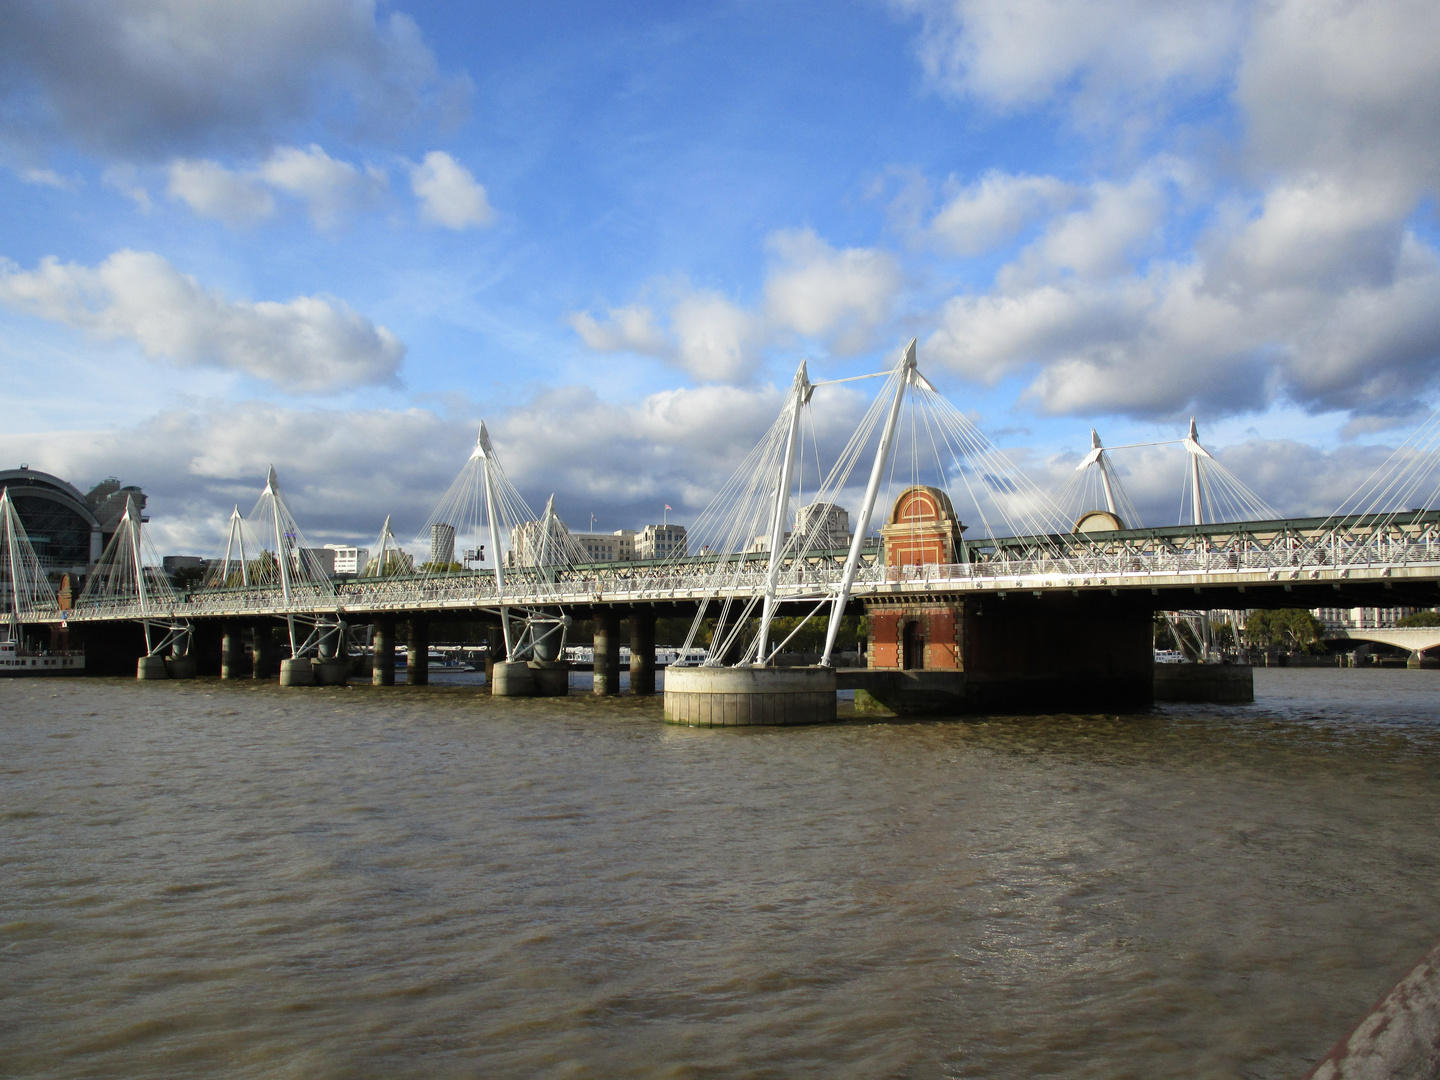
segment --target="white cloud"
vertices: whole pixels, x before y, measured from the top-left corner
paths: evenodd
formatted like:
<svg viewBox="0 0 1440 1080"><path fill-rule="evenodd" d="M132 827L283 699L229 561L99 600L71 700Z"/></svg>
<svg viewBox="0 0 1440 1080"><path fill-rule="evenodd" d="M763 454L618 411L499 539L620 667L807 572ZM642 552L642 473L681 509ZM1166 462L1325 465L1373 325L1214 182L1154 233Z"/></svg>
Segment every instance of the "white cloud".
<svg viewBox="0 0 1440 1080"><path fill-rule="evenodd" d="M572 313L567 320L588 347L600 352L630 351L667 360L703 382L745 382L752 378L759 365L761 349L796 333L821 340L838 353L857 352L869 346L878 328L889 320L903 281L895 259L887 253L869 248L834 249L809 229L777 231L766 242L773 259L765 283L763 308L753 311L716 292L659 282L651 289L674 297L662 326L650 305L638 303L611 309L603 321L587 311Z"/></svg>
<svg viewBox="0 0 1440 1080"><path fill-rule="evenodd" d="M921 60L933 84L947 93L973 96L1002 109L1037 106L1076 88L1092 116L1101 114L1100 100L1153 95L1174 84L1205 85L1224 74L1245 23L1244 5L1237 0L895 0L897 8L923 16L919 48Z"/></svg>
<svg viewBox="0 0 1440 1080"><path fill-rule="evenodd" d="M133 340L148 357L165 359L182 366L197 365L238 371L298 391L318 391L358 384L382 383L394 379L406 348L389 330L379 327L338 300L305 295L284 303L232 301L200 284L155 253L122 250L93 268L46 259L28 273L11 263L0 263L0 301L19 311L82 329L101 338Z"/></svg>
<svg viewBox="0 0 1440 1080"><path fill-rule="evenodd" d="M453 230L490 225L495 213L489 203L485 188L477 182L469 171L443 151L431 151L411 171L412 188L421 205L421 218Z"/></svg>
<svg viewBox="0 0 1440 1080"><path fill-rule="evenodd" d="M1027 248L1016 262L1002 273L1002 284L1009 286L1023 281L1049 278L1066 272L1084 277L1109 277L1129 267L1137 256L1155 247L1168 207L1164 176L1158 169L1144 168L1127 182L1097 181L1083 195L1084 206L1054 218L1046 226L1043 236Z"/></svg>
<svg viewBox="0 0 1440 1080"><path fill-rule="evenodd" d="M24 183L37 186L44 186L62 190L73 190L81 185L78 179L63 177L52 169L28 168L20 171L18 175Z"/></svg>
<svg viewBox="0 0 1440 1080"><path fill-rule="evenodd" d="M1012 175L990 170L978 181L956 192L930 222L930 231L937 240L958 255L971 256L986 252L1009 238L1046 213L1075 201L1078 193L1074 187L1053 177L1043 176Z"/></svg>
<svg viewBox="0 0 1440 1080"><path fill-rule="evenodd" d="M1244 51L1236 83L1236 98L1246 112L1249 153L1262 168L1288 170L1298 176L1313 170L1350 178L1363 177L1386 186L1434 191L1440 180L1440 143L1434 137L1440 123L1440 8L1430 0L1278 0L1258 7L1254 33Z"/></svg>
<svg viewBox="0 0 1440 1080"><path fill-rule="evenodd" d="M770 236L768 246L779 262L770 271L765 285L766 311L771 323L809 337L836 335L836 347L843 352L859 351L869 344L871 332L887 318L900 285L900 274L892 256L873 249L834 250L811 230L783 230Z"/></svg>
<svg viewBox="0 0 1440 1080"><path fill-rule="evenodd" d="M274 212L274 202L269 192L251 177L232 172L215 161L178 159L169 165L167 193L170 198L185 201L195 213L204 217L215 218L232 225L250 224L268 217Z"/></svg>
<svg viewBox="0 0 1440 1080"><path fill-rule="evenodd" d="M28 132L31 138L66 137L91 150L129 160L195 154L221 146L258 149L316 117L334 117L355 128L390 132L419 117L453 114L469 93L468 79L442 77L414 22L403 14L387 13L373 0L235 0L225 3L197 3L192 0L16 0L6 5L5 33L0 36L0 68L7 72L0 95L12 133Z"/></svg>
<svg viewBox="0 0 1440 1080"><path fill-rule="evenodd" d="M752 376L758 361L756 352L757 326L753 316L718 293L701 291L690 294L675 305L671 312L670 323L677 342L676 361L695 378L709 382L741 382Z"/></svg>
<svg viewBox="0 0 1440 1080"><path fill-rule="evenodd" d="M278 147L259 168L258 173L269 185L305 200L314 224L322 228L333 228L345 217L372 202L388 185L388 178L382 170L368 168L363 173L352 164L332 158L318 145L312 144L306 149L291 147Z"/></svg>
<svg viewBox="0 0 1440 1080"><path fill-rule="evenodd" d="M248 225L272 216L276 210L273 190L295 197L305 203L313 223L320 228L335 228L347 217L373 204L389 186L388 174L375 166L360 167L331 157L320 146L312 143L308 148L278 147L257 167L235 171L213 160L176 159L168 167L168 195L185 202L200 216L219 219L231 225Z"/></svg>
<svg viewBox="0 0 1440 1080"><path fill-rule="evenodd" d="M403 542L416 534L470 454L479 416L445 417L428 410L341 410L289 408L251 400L167 411L126 429L35 433L0 430L0 459L23 460L85 486L111 474L142 486L150 497L151 531L162 551L216 554L231 506L250 510L273 463L292 509L311 542L372 541L387 514ZM635 527L658 519L666 502L675 508L670 521L692 521L773 421L784 396L775 386L744 388L715 385L664 391L629 403L603 401L587 388L561 386L509 410L484 415L507 473L536 510L553 491L561 513L573 527L587 527L594 511L606 528ZM858 409L844 395L818 420L821 444L842 443Z"/></svg>
<svg viewBox="0 0 1440 1080"><path fill-rule="evenodd" d="M643 305L632 305L626 307L609 309L606 321L600 322L587 312L573 313L567 320L589 348L606 353L630 351L664 358L673 352L672 343L655 324L652 309Z"/></svg>

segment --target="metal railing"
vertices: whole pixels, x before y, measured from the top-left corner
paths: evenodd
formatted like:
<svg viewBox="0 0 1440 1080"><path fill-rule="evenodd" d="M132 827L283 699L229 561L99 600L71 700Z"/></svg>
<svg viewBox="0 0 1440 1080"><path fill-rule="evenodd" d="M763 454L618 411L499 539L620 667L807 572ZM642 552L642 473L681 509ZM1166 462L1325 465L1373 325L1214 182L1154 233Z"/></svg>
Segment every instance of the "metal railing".
<svg viewBox="0 0 1440 1080"><path fill-rule="evenodd" d="M859 567L853 591L858 598L895 588L942 591L995 586L1013 581L1014 586L1036 589L1151 583L1181 576L1218 578L1263 573L1270 580L1322 576L1383 578L1399 567L1440 566L1440 541L1388 532L1360 539L1339 534L1287 539L1284 543L1215 549L1168 549L1105 552L1089 545L1055 546L1021 558L1001 552L979 562L891 567L873 563ZM149 603L151 618L342 613L496 607L503 601L493 576L482 572L445 575L366 579L337 582L333 592L315 587L292 587L288 601L276 589L252 588L196 591L170 604ZM506 581L504 604L537 607L614 602L689 600L757 595L765 589L767 573L763 566L719 559L653 566L557 569L552 580ZM817 563L795 562L781 570L778 589L788 600L821 599L838 587L843 569L829 560ZM139 605L131 598L87 598L65 617L82 621L140 618Z"/></svg>

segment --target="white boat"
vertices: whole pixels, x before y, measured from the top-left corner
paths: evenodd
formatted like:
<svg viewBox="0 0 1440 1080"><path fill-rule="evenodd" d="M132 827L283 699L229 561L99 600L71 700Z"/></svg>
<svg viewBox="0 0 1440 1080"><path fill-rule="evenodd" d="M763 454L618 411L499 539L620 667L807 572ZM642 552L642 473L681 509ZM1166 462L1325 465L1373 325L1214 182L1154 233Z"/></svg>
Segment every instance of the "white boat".
<svg viewBox="0 0 1440 1080"><path fill-rule="evenodd" d="M24 644L13 639L0 641L0 677L30 675L54 675L84 672L85 658L83 651L56 652L26 648Z"/></svg>

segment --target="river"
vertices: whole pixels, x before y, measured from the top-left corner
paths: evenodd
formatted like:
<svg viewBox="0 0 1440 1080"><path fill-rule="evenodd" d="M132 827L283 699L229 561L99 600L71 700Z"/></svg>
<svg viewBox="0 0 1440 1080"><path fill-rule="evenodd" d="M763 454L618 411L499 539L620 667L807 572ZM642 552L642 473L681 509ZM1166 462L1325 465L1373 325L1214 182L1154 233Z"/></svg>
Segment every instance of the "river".
<svg viewBox="0 0 1440 1080"><path fill-rule="evenodd" d="M1147 717L1059 716L748 730L683 730L661 724L659 699L493 700L463 679L424 688L283 689L269 684L81 679L0 683L0 1075L9 1077L444 1078L975 1077L1298 1078L1440 935L1440 671L1259 669L1254 706L1167 706Z"/></svg>

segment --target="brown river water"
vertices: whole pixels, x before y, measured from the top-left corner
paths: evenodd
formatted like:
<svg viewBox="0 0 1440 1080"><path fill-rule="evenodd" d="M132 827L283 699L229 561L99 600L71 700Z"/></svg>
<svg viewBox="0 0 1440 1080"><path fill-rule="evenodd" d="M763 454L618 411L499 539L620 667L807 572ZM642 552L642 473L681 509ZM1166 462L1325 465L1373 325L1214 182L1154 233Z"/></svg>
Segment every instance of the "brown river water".
<svg viewBox="0 0 1440 1080"><path fill-rule="evenodd" d="M1254 706L1169 706L1147 717L1061 716L755 730L689 730L662 725L659 699L492 700L468 678L426 688L285 689L257 683L28 680L0 683L0 1077L588 1078L828 1077L1299 1077L1440 935L1440 671L1273 670L1257 672Z"/></svg>

